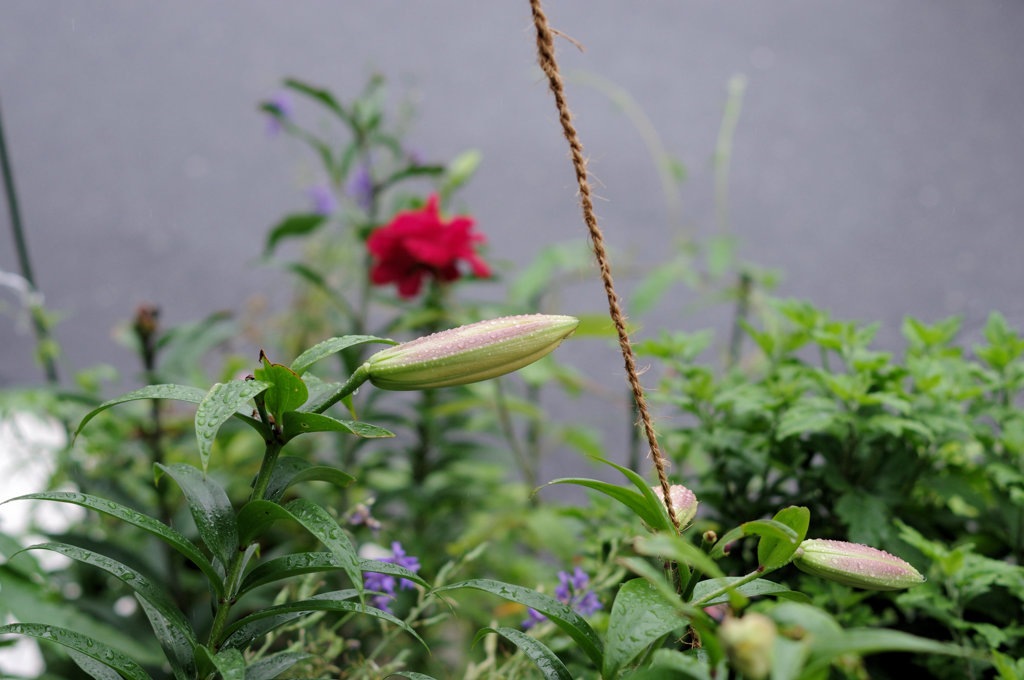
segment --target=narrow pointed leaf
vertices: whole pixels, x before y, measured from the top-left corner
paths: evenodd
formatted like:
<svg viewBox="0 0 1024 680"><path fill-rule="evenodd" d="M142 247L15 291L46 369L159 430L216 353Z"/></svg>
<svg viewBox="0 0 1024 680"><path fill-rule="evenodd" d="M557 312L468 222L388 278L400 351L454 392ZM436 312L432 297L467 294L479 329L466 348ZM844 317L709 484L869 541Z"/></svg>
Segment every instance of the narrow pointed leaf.
<svg viewBox="0 0 1024 680"><path fill-rule="evenodd" d="M245 671L244 680L272 680L298 662L310 658L310 654L299 652L290 652L286 651L270 655L250 665Z"/></svg>
<svg viewBox="0 0 1024 680"><path fill-rule="evenodd" d="M277 502L288 488L293 484L304 481L324 481L339 487L347 487L355 478L336 468L325 466L314 466L303 458L292 456L282 456L278 460L273 470L264 496L266 500Z"/></svg>
<svg viewBox="0 0 1024 680"><path fill-rule="evenodd" d="M638 539L635 546L638 553L645 555L654 556L682 563L705 574L715 577L723 577L724 575L717 563L699 548L691 544L685 539L674 535L662 533Z"/></svg>
<svg viewBox="0 0 1024 680"><path fill-rule="evenodd" d="M472 579L435 589L435 593L464 588L470 588L494 594L511 601L517 602L531 608L548 617L552 622L573 639L598 668L602 665L603 652L601 640L587 621L570 607L550 597L524 587L504 583L488 579Z"/></svg>
<svg viewBox="0 0 1024 680"><path fill-rule="evenodd" d="M85 635L56 626L27 623L15 623L0 627L0 634L16 634L28 636L58 644L98 661L115 670L128 680L152 680L143 668L123 653Z"/></svg>
<svg viewBox="0 0 1024 680"><path fill-rule="evenodd" d="M437 680L432 676L421 673L409 671L400 671L385 677L385 680L389 678L396 677L407 678L407 680Z"/></svg>
<svg viewBox="0 0 1024 680"><path fill-rule="evenodd" d="M46 500L73 504L105 514L137 527L159 538L197 566L213 585L218 595L224 595L223 579L196 545L178 532L154 518L131 509L123 505L94 496L75 492L61 492L57 491L32 494L18 497L5 502L20 500Z"/></svg>
<svg viewBox="0 0 1024 680"><path fill-rule="evenodd" d="M177 463L168 466L157 463L157 467L174 479L184 494L201 538L210 550L225 566L229 564L239 545L237 528L234 511L224 490L211 479L206 478L198 469L186 464Z"/></svg>
<svg viewBox="0 0 1024 680"><path fill-rule="evenodd" d="M71 658L80 669L95 680L123 680L120 674L105 664L93 658L80 653L70 648L68 651Z"/></svg>
<svg viewBox="0 0 1024 680"><path fill-rule="evenodd" d="M321 359L353 346L369 343L381 343L394 345L399 343L392 340L369 335L350 335L346 336L333 337L323 341L301 353L292 363L291 368L295 373L302 375L308 368Z"/></svg>
<svg viewBox="0 0 1024 680"><path fill-rule="evenodd" d="M197 650L197 655L202 657L208 665L214 668L220 673L222 680L244 680L245 674L245 660L240 650L231 648L223 649L216 653L204 646L199 646Z"/></svg>
<svg viewBox="0 0 1024 680"><path fill-rule="evenodd" d="M195 417L195 426L202 470L206 472L214 439L222 424L235 414L240 407L253 397L271 387L270 383L254 380L232 380L226 383L217 383L207 393L199 404Z"/></svg>
<svg viewBox="0 0 1024 680"><path fill-rule="evenodd" d="M756 579L737 587L733 590L748 598L771 595L800 602L810 602L809 597L800 592L791 590L783 585L766 579ZM692 594L692 601L700 601L707 595L737 581L743 577L727 577L703 580L696 585ZM726 593L705 602L701 602L701 606L709 606L729 602L729 594Z"/></svg>
<svg viewBox="0 0 1024 680"><path fill-rule="evenodd" d="M269 607L255 612L231 624L225 631L225 645L233 645L237 633L242 632L249 625L262 619L274 617L284 614L299 613L310 613L316 611L350 612L368 614L397 626L414 637L426 647L426 643L420 637L408 624L389 613L376 608L350 600L360 594L356 589L349 589L317 595L312 598Z"/></svg>
<svg viewBox="0 0 1024 680"><path fill-rule="evenodd" d="M174 626L158 611L144 599L136 594L136 598L147 617L169 664L176 680L188 680L195 677L196 673L194 658L194 651L195 643Z"/></svg>
<svg viewBox="0 0 1024 680"><path fill-rule="evenodd" d="M670 519L664 503L654 492L646 480L641 476L627 467L621 466L610 461L598 458L598 460L616 469L630 480L644 497L649 508L661 517L661 522L654 524L649 524L653 530L674 531L675 529Z"/></svg>
<svg viewBox="0 0 1024 680"><path fill-rule="evenodd" d="M303 433L332 431L349 433L366 438L381 438L394 437L393 433L380 427L356 421L343 421L321 414L305 412L292 412L284 414L283 431L285 439L289 440Z"/></svg>
<svg viewBox="0 0 1024 680"><path fill-rule="evenodd" d="M978 656L976 651L946 643L919 637L901 631L882 629L848 629L828 635L814 636L811 642L811 648L804 674L826 668L838 657L848 654L864 655L868 654L894 651L957 656L963 657Z"/></svg>
<svg viewBox="0 0 1024 680"><path fill-rule="evenodd" d="M169 399L183 401L199 405L205 395L204 391L195 387L171 384L160 384L147 386L104 402L87 414L80 423L75 433L75 438L82 431L87 423L97 415L103 411L117 405L128 402L146 399Z"/></svg>
<svg viewBox="0 0 1024 680"><path fill-rule="evenodd" d="M558 484L573 484L593 489L602 493L614 499L631 510L647 525L653 527L666 528L661 526L663 522L661 514L652 509L647 499L642 494L627 488L593 479L583 478L562 478L551 481L543 486Z"/></svg>
<svg viewBox="0 0 1024 680"><path fill-rule="evenodd" d="M239 590L239 596L259 586L294 576L310 573L331 571L345 569L344 564L328 552L310 552L287 555L269 560L257 566L245 576ZM420 576L400 565L373 560L359 559L358 566L361 572L373 572L397 576L410 580L427 588L427 584Z"/></svg>
<svg viewBox="0 0 1024 680"><path fill-rule="evenodd" d="M286 217L273 227L268 235L264 250L264 257L271 255L279 242L285 239L311 234L327 222L328 216L319 214L294 214Z"/></svg>
<svg viewBox="0 0 1024 680"><path fill-rule="evenodd" d="M498 634L512 643L526 655L536 666L545 680L573 680L573 676L557 656L546 646L532 637L516 629L507 627L493 628L487 627L480 630L473 641L474 646L485 634L493 633Z"/></svg>
<svg viewBox="0 0 1024 680"><path fill-rule="evenodd" d="M688 619L679 615L675 607L666 601L656 589L642 577L627 582L620 587L613 604L609 620L602 674L604 678L615 678L622 667L628 664L654 641L673 630L688 625Z"/></svg>
<svg viewBox="0 0 1024 680"><path fill-rule="evenodd" d="M121 581L152 606L181 634L185 636L192 645L196 645L196 636L188 620L176 606L168 594L136 570L116 560L86 549L62 543L50 542L29 546L24 550L48 550L62 555L70 559L99 568Z"/></svg>
<svg viewBox="0 0 1024 680"><path fill-rule="evenodd" d="M759 542L757 550L759 564L769 570L783 566L792 560L793 556L806 536L809 527L810 517L809 508L797 506L790 506L781 510L773 517L774 521L789 527L796 533L795 540L792 541L769 535L764 535Z"/></svg>

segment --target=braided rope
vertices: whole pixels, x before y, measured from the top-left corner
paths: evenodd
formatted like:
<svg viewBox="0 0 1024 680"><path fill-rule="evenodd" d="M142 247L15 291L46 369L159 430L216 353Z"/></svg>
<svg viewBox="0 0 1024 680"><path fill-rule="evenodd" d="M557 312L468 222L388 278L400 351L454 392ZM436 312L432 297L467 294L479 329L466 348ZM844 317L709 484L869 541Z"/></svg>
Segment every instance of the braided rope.
<svg viewBox="0 0 1024 680"><path fill-rule="evenodd" d="M633 350L626 328L625 319L613 283L609 259L605 248L603 235L595 216L583 147L579 141L565 97L563 83L555 56L553 33L539 0L530 0L534 24L537 31L538 62L548 79L550 88L553 93L564 135L568 141L579 190L581 207L608 300L610 315L615 325L628 379L655 465L660 485L670 518L676 529L680 528L672 502L666 471L666 461L659 447L642 387L639 381Z"/></svg>

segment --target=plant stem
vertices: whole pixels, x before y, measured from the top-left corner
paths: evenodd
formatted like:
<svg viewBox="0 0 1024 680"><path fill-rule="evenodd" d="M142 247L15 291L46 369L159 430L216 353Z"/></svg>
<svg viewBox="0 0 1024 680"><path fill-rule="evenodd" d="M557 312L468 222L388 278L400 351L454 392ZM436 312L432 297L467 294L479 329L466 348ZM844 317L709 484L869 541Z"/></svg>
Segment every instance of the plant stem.
<svg viewBox="0 0 1024 680"><path fill-rule="evenodd" d="M739 275L737 306L730 337L727 368L732 368L739 360L743 337L743 323L747 320L753 279L749 272L743 270Z"/></svg>
<svg viewBox="0 0 1024 680"><path fill-rule="evenodd" d="M23 277L28 283L33 295L38 289L32 268L24 233L11 164L5 139L2 118L0 116L0 168L2 172L12 232L15 243L19 265ZM38 345L40 358L43 363L47 381L51 386L60 382L56 364L50 350L51 340L47 321L40 305L30 303L30 313Z"/></svg>
<svg viewBox="0 0 1024 680"><path fill-rule="evenodd" d="M528 459L520 444L512 423L504 390L503 380L499 377L494 380L496 401L496 409L500 426L505 438L521 469L525 481L531 489L536 488L537 484L537 478L535 472L532 468ZM531 497L531 503L535 503L535 497Z"/></svg>
<svg viewBox="0 0 1024 680"><path fill-rule="evenodd" d="M263 500L273 470L284 443L275 437L274 439L266 441L266 448L259 472L253 486L250 500Z"/></svg>
<svg viewBox="0 0 1024 680"><path fill-rule="evenodd" d="M710 601L743 585L757 579L776 569L765 569L760 567L737 580L709 593L700 599L690 604L695 607L699 607Z"/></svg>
<svg viewBox="0 0 1024 680"><path fill-rule="evenodd" d="M352 393L369 378L366 365L364 364L359 367L341 387L325 401L311 410L312 413L322 413L326 410Z"/></svg>

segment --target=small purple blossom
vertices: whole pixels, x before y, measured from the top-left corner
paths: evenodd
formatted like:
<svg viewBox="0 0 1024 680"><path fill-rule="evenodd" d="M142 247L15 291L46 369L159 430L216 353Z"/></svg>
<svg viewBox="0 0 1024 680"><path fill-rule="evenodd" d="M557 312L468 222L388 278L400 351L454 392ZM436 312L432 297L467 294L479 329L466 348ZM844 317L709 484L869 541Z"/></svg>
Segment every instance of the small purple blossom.
<svg viewBox="0 0 1024 680"><path fill-rule="evenodd" d="M389 603L396 595L396 578L391 575L367 571L364 575L364 587L368 590L378 591L383 594L371 597L372 606L390 613ZM396 564L417 574L421 566L417 558L406 554L400 542L396 541L391 543L392 557L379 559L378 561L387 563ZM398 578L398 589L413 589L416 585L411 581L404 578Z"/></svg>
<svg viewBox="0 0 1024 680"><path fill-rule="evenodd" d="M375 536L378 535L381 528L381 522L372 516L371 507L375 499L371 499L365 503L359 503L346 515L346 519L351 525L358 526L365 526L371 530Z"/></svg>
<svg viewBox="0 0 1024 680"><path fill-rule="evenodd" d="M559 601L570 606L578 613L584 616L589 616L601 609L602 605L594 592L587 589L589 585L589 577L580 567L576 567L572 575L564 571L558 571L559 584L555 589L555 598ZM521 623L523 629L528 629L541 622L546 621L547 617L531 608L528 612L528 618Z"/></svg>
<svg viewBox="0 0 1024 680"><path fill-rule="evenodd" d="M336 211L338 207L338 202L333 192L329 186L325 185L317 185L309 188L308 193L313 203L313 213L321 215L329 215Z"/></svg>
<svg viewBox="0 0 1024 680"><path fill-rule="evenodd" d="M281 91L274 95L267 103L277 111L277 115L270 115L267 122L267 133L271 136L275 136L280 133L283 128L282 122L290 119L294 112L294 105L291 96L286 92Z"/></svg>
<svg viewBox="0 0 1024 680"><path fill-rule="evenodd" d="M355 171L346 186L346 193L354 199L361 209L365 212L369 212L372 206L374 191L374 183L369 167L365 164L361 164Z"/></svg>

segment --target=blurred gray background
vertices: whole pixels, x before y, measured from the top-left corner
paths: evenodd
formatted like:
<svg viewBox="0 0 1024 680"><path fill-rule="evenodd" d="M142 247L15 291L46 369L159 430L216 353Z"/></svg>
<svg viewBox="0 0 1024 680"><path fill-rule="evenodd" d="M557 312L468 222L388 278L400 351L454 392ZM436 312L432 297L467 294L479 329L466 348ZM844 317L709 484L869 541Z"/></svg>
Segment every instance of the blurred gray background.
<svg viewBox="0 0 1024 680"><path fill-rule="evenodd" d="M419 113L407 142L430 159L448 159L468 147L481 150L484 165L460 196L489 238L489 257L524 264L547 243L584 238L572 173L550 95L535 65L534 38L527 1L202 2L185 0L169 4L6 0L0 9L0 101L37 278L49 307L65 314L56 332L66 351L64 371L104 362L135 372L134 359L110 339L111 329L144 301L160 304L167 324L194 319L218 309L240 309L246 299L289 281L257 262L266 230L285 214L310 208L306 188L318 179L313 158L295 142L269 136L257 103L273 95L286 75L323 85L345 99L355 96L373 70L389 77L395 99L414 97ZM698 237L715 233L712 156L731 76L745 74L748 86L735 135L729 196L731 220L744 259L785 272L780 292L828 307L837 317L883 321L879 346L899 349L899 320L908 313L929 321L963 313L967 337L977 334L989 310L1000 309L1017 325L1024 321L1021 219L1024 203L1024 3L1017 0L782 0L747 2L548 0L551 24L586 46L585 53L559 40L562 69L599 76L626 90L649 117L665 145L690 171L682 192L682 226ZM636 126L603 93L571 79L567 94L602 197L597 207L610 244L636 264L661 262L675 235L653 161ZM41 382L30 335L8 313L0 317L0 386ZM612 348L586 349L590 376L615 390L621 385L621 362ZM572 288L566 311L603 309L597 276ZM646 325L692 328L676 299ZM18 270L4 212L0 270Z"/></svg>

